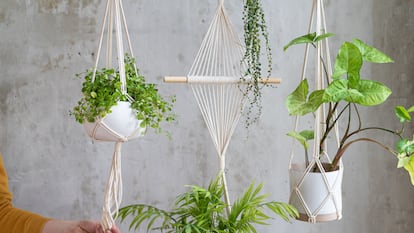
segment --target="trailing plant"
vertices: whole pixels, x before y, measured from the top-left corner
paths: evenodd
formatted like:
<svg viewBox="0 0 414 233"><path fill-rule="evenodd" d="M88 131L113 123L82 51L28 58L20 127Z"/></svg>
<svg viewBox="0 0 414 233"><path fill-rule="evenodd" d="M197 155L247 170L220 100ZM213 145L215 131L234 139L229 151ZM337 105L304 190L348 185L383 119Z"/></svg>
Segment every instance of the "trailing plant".
<svg viewBox="0 0 414 233"><path fill-rule="evenodd" d="M155 84L146 83L145 78L141 75L136 67L134 58L126 54L124 59L125 63L125 68L127 95L121 93L121 84L119 70L111 68L103 68L96 71L95 79L92 83L93 69L88 70L84 73L75 75L79 78L83 78L82 90L83 96L70 114L75 117L76 121L82 124L86 121L93 122L98 118L102 118L111 112L111 108L116 105L118 101L129 101L131 104L131 108L136 110L136 118L142 121L141 127L153 127L157 132L161 131L160 122L165 121L170 122L175 120L175 116L172 112L173 103L175 102L175 96L167 101L159 94Z"/></svg>
<svg viewBox="0 0 414 233"><path fill-rule="evenodd" d="M402 126L400 130L392 130L381 127L363 126L361 116L359 110L359 106L376 106L384 103L391 94L391 90L385 85L377 81L362 79L360 73L364 62L379 63L389 63L394 61L386 55L377 49L366 44L360 40L355 39L351 42L346 42L342 44L337 55L332 76L332 81L327 80L327 87L323 89L314 90L310 93L307 78L300 82L298 86L286 99L286 105L288 110L291 115L301 116L314 113L324 104L326 108L326 115L325 124L320 141L319 156L324 154L324 145L333 131L336 124L344 123L344 132L340 137L340 143L335 155L328 169L331 171L337 169L340 160L345 152L353 143L364 141L374 143L389 151L399 159L398 167L405 167L411 176L414 185L413 175L414 163L413 159L414 145L413 140L404 139L404 123L411 120L409 113L414 111L414 108L409 108L408 110L401 106L396 107L395 113L400 120ZM358 134L367 131L380 131L391 134L398 137L399 141L395 149L384 144L372 138L364 137L355 138ZM309 43L315 47L317 42L328 37L334 35L329 33L318 36L314 32L297 38L284 47L284 51L292 45L298 44ZM301 132L289 132L288 135L293 137L299 141L304 147L306 151L309 146L308 141L313 139L313 131L306 130ZM325 61L323 67L327 78L328 76ZM306 158L308 162L307 151L306 153Z"/></svg>
<svg viewBox="0 0 414 233"><path fill-rule="evenodd" d="M298 216L297 210L288 204L280 202L270 201L266 201L267 195L260 194L263 184L256 186L253 182L239 199L233 203L229 216L225 214L226 205L222 200L224 191L218 177L210 183L207 189L197 186L189 186L190 190L180 195L176 198L174 210L170 211L162 210L154 206L142 204L136 204L127 206L120 209L117 216L123 223L129 216L133 216L130 225L130 229L137 231L140 226L146 224L146 228L147 232L155 230L156 231L171 233L194 233L192 232L203 233L207 232L216 233L244 233L257 232L254 225L256 224L265 225L267 220L271 218L265 211L265 209L287 221Z"/></svg>
<svg viewBox="0 0 414 233"><path fill-rule="evenodd" d="M272 54L269 42L269 36L265 19L265 16L261 0L245 0L243 14L244 31L245 53L242 62L246 63L247 69L241 79L243 84L247 85L245 94L248 99L249 97L249 104L246 115L246 125L247 127L256 122L260 116L262 111L262 107L261 103L262 99L262 94L261 89L268 84L261 85L259 81L262 76L262 65L261 60L262 50L262 45L265 44L265 52L267 60L267 78L270 77L272 70ZM257 113L253 114L254 109L257 109Z"/></svg>

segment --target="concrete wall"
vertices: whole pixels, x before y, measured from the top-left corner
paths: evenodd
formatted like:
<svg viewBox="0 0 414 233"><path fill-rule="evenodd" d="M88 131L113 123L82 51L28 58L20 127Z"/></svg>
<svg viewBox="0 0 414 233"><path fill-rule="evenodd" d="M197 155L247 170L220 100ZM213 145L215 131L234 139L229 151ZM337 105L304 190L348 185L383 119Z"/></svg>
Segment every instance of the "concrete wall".
<svg viewBox="0 0 414 233"><path fill-rule="evenodd" d="M49 216L68 219L91 218L99 219L105 183L107 178L113 147L112 143L91 143L80 126L67 114L80 97L81 81L73 76L93 66L103 8L103 1L93 0L1 0L0 5L0 146L7 167L16 206ZM177 95L175 110L179 117L178 124L165 126L172 134L172 139L150 132L144 138L127 143L123 147L124 204L135 203L148 203L168 208L177 194L183 192L186 184L206 185L217 172L217 158L209 135L188 86L181 84L162 84L163 75L183 75L187 73L214 12L216 1L178 0L136 0L124 2L131 35L139 66L148 81L158 83L164 95ZM265 191L272 194L273 199L287 202L289 192L287 166L290 141L285 135L294 125L284 106L284 98L296 85L299 78L303 49L298 46L283 54L282 48L290 39L306 32L311 4L310 0L293 0L289 1L264 1L274 54L274 75L284 78L279 88L268 88L264 94L264 111L260 122L248 131L241 125L237 128L228 152L228 180L232 196L238 194L253 180L265 182ZM260 232L402 233L412 232L414 212L413 191L405 171L395 169L396 159L373 146L361 144L348 151L344 162L346 167L343 187L344 201L343 219L338 222L314 225L298 222L291 224L275 219L269 227L260 228ZM391 85L394 93L386 105L374 110L362 109L367 122L395 127L392 109L395 104L409 105L414 103L412 77L414 73L412 62L414 51L414 1L400 0L333 1L327 0L326 4L328 28L338 35L331 40L333 52L343 41L357 37L385 51L395 59L395 64L370 67L364 74ZM241 29L242 0L227 0L226 5L236 28ZM393 143L393 138L383 137L386 142ZM127 224L122 224L123 232L128 232Z"/></svg>

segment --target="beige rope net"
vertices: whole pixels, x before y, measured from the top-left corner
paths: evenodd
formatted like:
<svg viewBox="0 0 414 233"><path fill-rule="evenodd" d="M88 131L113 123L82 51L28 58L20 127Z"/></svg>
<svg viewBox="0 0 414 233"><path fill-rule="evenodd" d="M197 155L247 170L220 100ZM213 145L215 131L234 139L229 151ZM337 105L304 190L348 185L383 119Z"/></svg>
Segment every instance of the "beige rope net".
<svg viewBox="0 0 414 233"><path fill-rule="evenodd" d="M241 82L241 78L245 72L247 66L242 61L244 53L244 48L230 21L224 5L224 0L219 0L215 15L203 40L200 48L188 74L186 77L165 77L165 82L184 82L189 83L211 136L213 142L216 149L219 160L219 173L224 189L224 198L227 205L227 212L229 213L231 209L226 177L226 153L232 136L241 116L247 99L245 93L246 86ZM275 83L280 83L279 79L272 78L268 79L264 79L260 82ZM250 82L251 78L247 77L245 82Z"/></svg>
<svg viewBox="0 0 414 233"><path fill-rule="evenodd" d="M295 152L294 148L292 151L289 165L289 169L291 188L290 203L294 205L300 212L300 220L307 221L314 223L324 221L338 220L342 218L342 207L341 186L343 171L343 166L341 161L339 171L327 172L323 164L331 162L328 152L328 143L322 144L322 152L320 152L320 140L322 136L325 125L324 121L326 118L325 108L328 106L322 106L315 112L314 127L314 140L312 157L308 164L301 162L298 163L294 160ZM316 43L315 57L313 65L315 66L315 78L314 83L315 89L323 89L331 79L332 69L328 39L326 38ZM315 29L318 36L327 32L323 0L313 0L311 15L308 33ZM307 44L305 51L304 61L302 69L302 80L304 80L307 74L307 65L312 61L309 58L309 44ZM335 127L336 137L336 146L339 146L339 139L337 126ZM299 127L300 121L298 116L295 121L295 132ZM320 191L320 193L316 194L316 191Z"/></svg>

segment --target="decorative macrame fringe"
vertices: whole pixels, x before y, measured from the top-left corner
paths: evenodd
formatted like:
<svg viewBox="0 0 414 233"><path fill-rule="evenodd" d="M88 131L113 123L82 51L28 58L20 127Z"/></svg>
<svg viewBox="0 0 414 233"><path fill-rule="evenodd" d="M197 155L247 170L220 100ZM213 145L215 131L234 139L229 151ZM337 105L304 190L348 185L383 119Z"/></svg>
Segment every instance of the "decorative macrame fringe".
<svg viewBox="0 0 414 233"><path fill-rule="evenodd" d="M122 181L121 154L121 150L122 142L116 142L110 172L105 191L103 210L101 222L103 229L111 229L114 224L114 220L113 216L117 214L119 209L120 204L122 200Z"/></svg>

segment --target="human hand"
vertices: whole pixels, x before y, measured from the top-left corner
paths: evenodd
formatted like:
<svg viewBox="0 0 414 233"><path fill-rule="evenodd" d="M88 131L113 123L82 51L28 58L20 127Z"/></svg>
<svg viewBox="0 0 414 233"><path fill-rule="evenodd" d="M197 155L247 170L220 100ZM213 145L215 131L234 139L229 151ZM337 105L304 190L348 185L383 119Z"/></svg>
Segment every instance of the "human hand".
<svg viewBox="0 0 414 233"><path fill-rule="evenodd" d="M119 229L115 226L114 226L109 230L104 231L99 222L87 220L77 221L69 221L55 220L51 220L46 223L42 232L43 233L121 233Z"/></svg>

